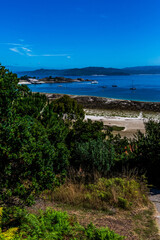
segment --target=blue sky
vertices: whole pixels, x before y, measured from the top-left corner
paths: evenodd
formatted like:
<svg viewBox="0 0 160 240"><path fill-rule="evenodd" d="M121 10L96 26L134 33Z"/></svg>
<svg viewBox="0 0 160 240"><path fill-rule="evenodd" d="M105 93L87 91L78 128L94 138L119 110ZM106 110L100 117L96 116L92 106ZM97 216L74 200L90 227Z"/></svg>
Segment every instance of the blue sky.
<svg viewBox="0 0 160 240"><path fill-rule="evenodd" d="M153 65L160 65L160 0L38 0L5 0L0 3L1 10L0 19L1 24L0 33L0 61L2 65L9 66L36 68L61 68L84 67L88 66L121 67Z"/></svg>

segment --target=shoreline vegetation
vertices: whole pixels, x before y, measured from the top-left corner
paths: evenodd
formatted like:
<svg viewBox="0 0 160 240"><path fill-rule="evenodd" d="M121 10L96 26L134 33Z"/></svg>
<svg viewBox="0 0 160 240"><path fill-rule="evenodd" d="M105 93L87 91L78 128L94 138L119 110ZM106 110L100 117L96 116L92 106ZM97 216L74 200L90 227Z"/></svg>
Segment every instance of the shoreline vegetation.
<svg viewBox="0 0 160 240"><path fill-rule="evenodd" d="M75 98L64 95L58 98L48 97L44 94L34 93L25 85L19 85L17 76L0 65L0 185L0 240L44 239L55 240L63 239L86 240L159 240L158 230L155 219L155 211L149 199L149 185L160 186L159 166L159 156L160 122L148 120L144 125L145 133L138 131L133 138L122 137L118 134L113 134L113 131L126 132L126 127L115 125L118 121L124 120L123 116L118 118L112 115L114 111L121 111L118 107L114 110L109 108L103 109L85 108ZM139 112L138 116L125 117L125 123L133 127L133 121L143 121L143 113ZM97 99L90 96L86 103L85 98L80 100L88 106L95 102L94 107L97 107ZM111 113L106 126L105 124L107 113ZM102 106L102 98L98 104ZM136 112L132 110L128 114ZM103 116L99 115L103 112Z"/></svg>
<svg viewBox="0 0 160 240"><path fill-rule="evenodd" d="M139 110L146 111L159 112L160 110L160 102L151 102L134 100L118 99L110 98L106 97L102 97L83 95L62 94L60 93L46 93L40 92L40 94L44 94L46 95L48 99L52 99L61 97L65 95L67 95L77 100L77 102L83 105L84 107L93 109L97 108L98 109L112 109L127 110L129 109L135 111ZM89 82L93 83L97 81L95 81L90 79L77 78L75 79L63 77L52 77L52 76L39 79L29 77L29 76L26 75L22 77L19 80L18 84L21 85L37 84L52 83L60 83L81 82Z"/></svg>
<svg viewBox="0 0 160 240"><path fill-rule="evenodd" d="M135 111L154 112L160 112L160 102L146 102L140 101L126 100L116 99L101 97L92 96L80 95L61 94L53 93L41 93L43 92L39 93L47 96L47 98L51 101L53 101L57 99L66 95L67 95L71 98L74 99L85 108L90 109L112 110L125 111Z"/></svg>
<svg viewBox="0 0 160 240"><path fill-rule="evenodd" d="M78 103L82 105L85 112L85 120L89 119L93 121L98 121L103 123L104 127L111 127L114 135L119 134L123 137L133 138L137 131L142 131L140 132L145 133L145 124L149 119L153 119L157 122L160 118L160 103L150 102L142 102L127 100L122 100L106 98L101 97L87 96L69 95L65 94L39 93L46 96L50 102L54 101L64 96L68 96L73 99L77 101Z"/></svg>
<svg viewBox="0 0 160 240"><path fill-rule="evenodd" d="M94 80L86 79L86 80L82 78L77 78L75 79L63 77L52 77L52 76L39 79L34 78L30 77L29 78L26 74L26 76L21 77L19 81L19 84L36 84L51 83L62 83L77 82L91 82Z"/></svg>

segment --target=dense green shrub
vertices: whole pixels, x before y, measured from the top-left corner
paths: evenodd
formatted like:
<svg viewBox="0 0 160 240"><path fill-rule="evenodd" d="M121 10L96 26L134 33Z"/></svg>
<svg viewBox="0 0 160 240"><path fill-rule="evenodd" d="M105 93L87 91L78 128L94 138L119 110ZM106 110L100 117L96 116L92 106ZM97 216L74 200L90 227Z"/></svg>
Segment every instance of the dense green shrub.
<svg viewBox="0 0 160 240"><path fill-rule="evenodd" d="M26 93L24 88L21 87L20 89L22 93L20 98L14 104L15 110L16 108L16 113L21 116L23 116L27 115L31 116L35 118L38 118L41 114L41 113L44 109L47 103L47 98L46 96L39 93L34 93L30 92Z"/></svg>
<svg viewBox="0 0 160 240"><path fill-rule="evenodd" d="M68 135L67 140L67 144L72 148L76 142L83 143L88 141L89 140L96 140L100 138L105 139L106 135L103 131L102 133L103 127L103 123L97 121L93 122L89 119L90 120L84 121L79 120L75 122L69 134Z"/></svg>
<svg viewBox="0 0 160 240"><path fill-rule="evenodd" d="M139 182L133 179L119 178L112 178L108 179L104 178L100 178L96 184L91 184L88 186L92 198L99 198L103 201L108 202L109 205L112 205L117 206L121 208L127 209L131 207L133 205L134 207L142 204L146 204L147 203L147 199L146 194L147 186L139 183Z"/></svg>
<svg viewBox="0 0 160 240"><path fill-rule="evenodd" d="M51 141L51 143L55 144L63 142L64 144L66 141L66 139L69 132L69 128L68 127L64 122L57 114L53 112L53 103L49 103L44 109L44 110L41 114L41 118L38 120L42 123L46 130L50 141Z"/></svg>
<svg viewBox="0 0 160 240"><path fill-rule="evenodd" d="M54 101L53 106L53 111L59 115L59 116L63 117L63 119L75 120L79 119L83 120L85 115L84 112L82 105L78 104L76 100L73 99L66 95L64 95L64 96Z"/></svg>
<svg viewBox="0 0 160 240"><path fill-rule="evenodd" d="M32 118L27 116L22 118L20 117L16 118L13 122L7 125L0 127L0 176L1 174L0 183L0 198L6 201L9 197L18 195L19 197L26 198L30 195L27 195L34 190L41 190L45 188L51 188L53 182L55 178L54 160L56 157L55 149L48 139L45 129L41 124L41 123Z"/></svg>
<svg viewBox="0 0 160 240"><path fill-rule="evenodd" d="M51 240L56 239L54 240L65 239L73 239L78 240L82 239L91 240L122 240L125 238L112 231L108 228L102 228L98 229L92 224L90 224L85 228L78 224L73 219L69 217L67 213L55 211L51 209L48 209L44 212L40 210L38 215L30 214L25 211L20 210L16 212L12 216L13 223L15 224L14 217L15 219L18 215L21 220L17 225L14 232L16 234L14 237L12 233L12 240L23 240L21 239L33 240L31 239L37 240L41 239L46 240ZM3 227L8 226L4 224ZM17 234L15 232L18 230ZM12 228L12 221L11 226ZM1 240L1 234L0 237Z"/></svg>
<svg viewBox="0 0 160 240"><path fill-rule="evenodd" d="M17 75L12 73L5 69L6 68L0 65L0 123L2 123L5 121L6 121L12 117L14 108L13 109L13 105L14 101L16 101L19 95L18 86L18 82Z"/></svg>
<svg viewBox="0 0 160 240"><path fill-rule="evenodd" d="M115 151L112 144L108 141L100 138L96 140L88 139L88 141L83 143L76 143L74 151L74 155L75 159L74 164L75 167L80 168L80 166L83 170L83 171L92 173L97 171L98 172L103 175L106 175L112 166L113 166L115 157Z"/></svg>
<svg viewBox="0 0 160 240"><path fill-rule="evenodd" d="M0 176L1 174L0 183L0 199L8 203L18 199L25 200L29 203L31 203L35 193L43 190L52 188L55 178L55 174L64 173L66 172L69 162L70 153L65 143L65 139L69 130L61 118L60 120L57 115L53 113L53 108L49 113L48 120L44 115L45 108L49 106L46 96L38 94L31 93L27 87L18 85L18 80L16 74L12 74L3 67L0 66ZM47 120L45 124L43 121Z"/></svg>
<svg viewBox="0 0 160 240"><path fill-rule="evenodd" d="M3 215L3 209L4 208L0 207L0 240L13 240L13 239L15 235L18 230L18 229L17 227L13 227L6 230L8 231L1 231L3 230L2 228L3 224L2 222L4 213Z"/></svg>
<svg viewBox="0 0 160 240"><path fill-rule="evenodd" d="M103 228L103 227L99 229L97 229L92 223L90 224L89 224L85 230L86 239L91 240L121 240L125 239L124 237L120 236L113 231L109 230L109 228Z"/></svg>
<svg viewBox="0 0 160 240"><path fill-rule="evenodd" d="M129 151L127 164L128 164L130 168L137 167L141 173L145 173L148 178L149 182L158 186L160 186L160 173L159 175L160 167L160 122L150 121L149 121L145 123L145 127L146 133L144 134L139 131L135 136L130 145L131 145L131 151Z"/></svg>

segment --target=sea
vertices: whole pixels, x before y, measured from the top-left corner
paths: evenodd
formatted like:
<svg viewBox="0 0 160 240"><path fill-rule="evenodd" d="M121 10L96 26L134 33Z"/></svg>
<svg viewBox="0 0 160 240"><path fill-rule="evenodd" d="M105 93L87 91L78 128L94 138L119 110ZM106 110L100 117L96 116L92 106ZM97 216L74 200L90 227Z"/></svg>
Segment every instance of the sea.
<svg viewBox="0 0 160 240"><path fill-rule="evenodd" d="M118 76L102 76L98 75L92 76L63 76L74 79L81 78L85 79L94 80L98 82L97 84L93 84L90 82L82 82L60 83L53 83L35 84L31 84L27 86L34 92L55 93L65 94L78 95L82 95L102 97L117 99L132 100L138 101L153 102L160 102L160 74L146 74L144 75L140 75ZM131 90L132 87L136 90ZM117 87L113 87L114 84ZM41 76L38 77L41 78Z"/></svg>

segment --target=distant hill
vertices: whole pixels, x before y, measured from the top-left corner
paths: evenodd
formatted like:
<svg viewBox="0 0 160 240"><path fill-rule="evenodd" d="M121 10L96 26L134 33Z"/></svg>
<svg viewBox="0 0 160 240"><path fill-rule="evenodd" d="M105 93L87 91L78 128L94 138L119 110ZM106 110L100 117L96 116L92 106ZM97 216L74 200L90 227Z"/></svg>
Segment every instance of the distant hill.
<svg viewBox="0 0 160 240"><path fill-rule="evenodd" d="M87 76L96 75L129 75L129 73L126 73L121 70L122 69L113 68L95 67L85 67L87 68L83 68L65 69L61 70L53 69L42 69L31 71L27 71L19 72L17 73L19 77L25 75L38 77L57 76L78 76L89 75Z"/></svg>
<svg viewBox="0 0 160 240"><path fill-rule="evenodd" d="M123 71L130 74L160 74L160 66L139 66L137 67L131 67L120 69Z"/></svg>
<svg viewBox="0 0 160 240"><path fill-rule="evenodd" d="M96 67L77 68L69 69L64 69L60 70L54 69L40 69L31 71L27 71L17 72L19 78L20 77L25 75L33 77L35 77L33 76L42 78L51 76L55 77L56 76L80 76L103 75L122 75L141 74L160 74L160 66L140 66L138 67L129 67L120 69L116 68L112 68Z"/></svg>

